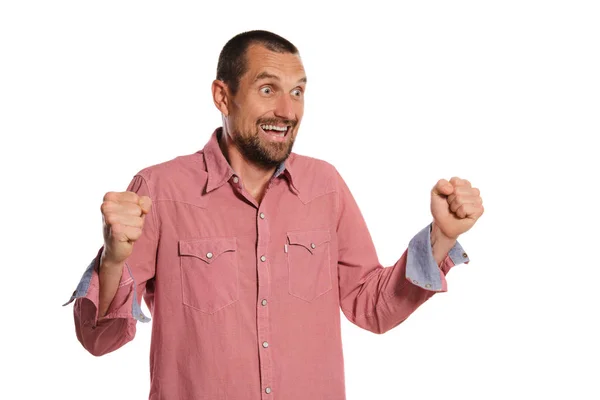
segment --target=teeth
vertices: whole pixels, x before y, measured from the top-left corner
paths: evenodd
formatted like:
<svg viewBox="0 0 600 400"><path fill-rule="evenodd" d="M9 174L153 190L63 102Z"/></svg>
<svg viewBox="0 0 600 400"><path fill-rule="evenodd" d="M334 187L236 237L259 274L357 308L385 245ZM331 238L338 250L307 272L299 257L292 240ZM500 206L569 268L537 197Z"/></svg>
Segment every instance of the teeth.
<svg viewBox="0 0 600 400"><path fill-rule="evenodd" d="M261 128L264 130L273 130L281 132L287 132L288 128L287 126L283 127L279 127L271 125L261 125Z"/></svg>

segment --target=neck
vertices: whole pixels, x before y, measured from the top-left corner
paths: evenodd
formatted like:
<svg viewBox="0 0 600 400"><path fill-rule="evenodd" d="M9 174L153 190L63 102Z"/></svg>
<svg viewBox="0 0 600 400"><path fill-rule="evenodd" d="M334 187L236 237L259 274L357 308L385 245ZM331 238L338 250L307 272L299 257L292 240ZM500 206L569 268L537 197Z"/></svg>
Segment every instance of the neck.
<svg viewBox="0 0 600 400"><path fill-rule="evenodd" d="M266 169L247 160L240 152L233 142L224 125L218 138L220 148L233 170L240 178L246 191L250 193L260 204L269 181L277 168L272 168Z"/></svg>

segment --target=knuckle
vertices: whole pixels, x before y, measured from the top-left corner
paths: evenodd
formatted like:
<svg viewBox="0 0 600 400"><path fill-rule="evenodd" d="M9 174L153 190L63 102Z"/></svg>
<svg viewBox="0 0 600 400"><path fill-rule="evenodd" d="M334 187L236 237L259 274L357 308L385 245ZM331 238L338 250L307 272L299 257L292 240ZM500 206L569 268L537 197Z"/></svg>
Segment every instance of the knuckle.
<svg viewBox="0 0 600 400"><path fill-rule="evenodd" d="M111 225L111 232L112 236L118 236L123 233L124 229L123 225L119 224L120 223L116 223Z"/></svg>
<svg viewBox="0 0 600 400"><path fill-rule="evenodd" d="M128 210L132 215L136 216L140 216L142 213L142 209L139 205L135 204L131 204L131 205Z"/></svg>
<svg viewBox="0 0 600 400"><path fill-rule="evenodd" d="M114 214L110 213L104 215L104 221L106 225L111 226L111 229L115 230L114 229L117 224L117 222Z"/></svg>
<svg viewBox="0 0 600 400"><path fill-rule="evenodd" d="M126 192L125 192L127 197L129 200L129 201L137 203L138 202L139 202L140 197L137 193L130 191Z"/></svg>
<svg viewBox="0 0 600 400"><path fill-rule="evenodd" d="M120 192L116 193L115 197L115 201L121 203L135 202L135 198L134 195L137 196L134 192L124 191L125 192Z"/></svg>
<svg viewBox="0 0 600 400"><path fill-rule="evenodd" d="M106 192L103 198L104 203L105 202L110 201L114 201L117 195L117 193L115 192Z"/></svg>
<svg viewBox="0 0 600 400"><path fill-rule="evenodd" d="M129 230L128 235L128 236L131 240L135 241L137 240L141 237L142 233L142 229L141 228L133 227Z"/></svg>
<svg viewBox="0 0 600 400"><path fill-rule="evenodd" d="M107 214L113 213L116 211L116 207L117 203L113 202L115 201L105 201L102 203L100 208L101 208L102 213L106 215Z"/></svg>
<svg viewBox="0 0 600 400"><path fill-rule="evenodd" d="M140 207L136 204L128 202L129 203L124 203L122 206L122 213L125 215L129 215L138 216L140 213Z"/></svg>

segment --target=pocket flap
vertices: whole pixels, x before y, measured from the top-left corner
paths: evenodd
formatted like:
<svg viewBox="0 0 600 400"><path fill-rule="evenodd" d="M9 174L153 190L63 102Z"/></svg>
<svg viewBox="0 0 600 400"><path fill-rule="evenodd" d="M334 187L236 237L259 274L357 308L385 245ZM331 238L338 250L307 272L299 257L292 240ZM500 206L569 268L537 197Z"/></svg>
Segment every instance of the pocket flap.
<svg viewBox="0 0 600 400"><path fill-rule="evenodd" d="M327 230L320 230L318 231L304 231L288 232L287 235L290 245L300 245L304 247L313 254L313 250L318 249L320 245L330 241L330 232Z"/></svg>
<svg viewBox="0 0 600 400"><path fill-rule="evenodd" d="M236 251L237 246L236 243L236 237L232 238L208 238L204 239L182 240L179 241L179 256L192 256L200 259L209 264L225 252L232 251Z"/></svg>

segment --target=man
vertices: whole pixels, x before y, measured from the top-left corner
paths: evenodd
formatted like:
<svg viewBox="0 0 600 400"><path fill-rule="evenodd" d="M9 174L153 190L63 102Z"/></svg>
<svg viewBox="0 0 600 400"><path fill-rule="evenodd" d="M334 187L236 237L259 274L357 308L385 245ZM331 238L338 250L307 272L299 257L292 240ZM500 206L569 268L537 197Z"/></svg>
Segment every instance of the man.
<svg viewBox="0 0 600 400"><path fill-rule="evenodd" d="M470 261L456 240L460 234L470 229L483 212L480 192L464 179L440 180L431 191L432 222L417 234L395 265L385 268L380 264L364 219L346 184L331 164L291 152L303 114L306 76L298 51L290 42L270 32L254 31L237 35L224 46L218 62L217 78L212 85L213 102L222 115L223 126L215 130L202 151L141 170L124 193L107 192L101 207L104 221L104 245L88 268L72 297L77 337L89 352L98 356L114 351L134 338L137 321L148 322L139 305L143 296L154 320L152 327L150 399L328 399L345 399L345 392L339 309L355 325L380 334L398 325L433 294L446 290L445 274L456 264Z"/></svg>

